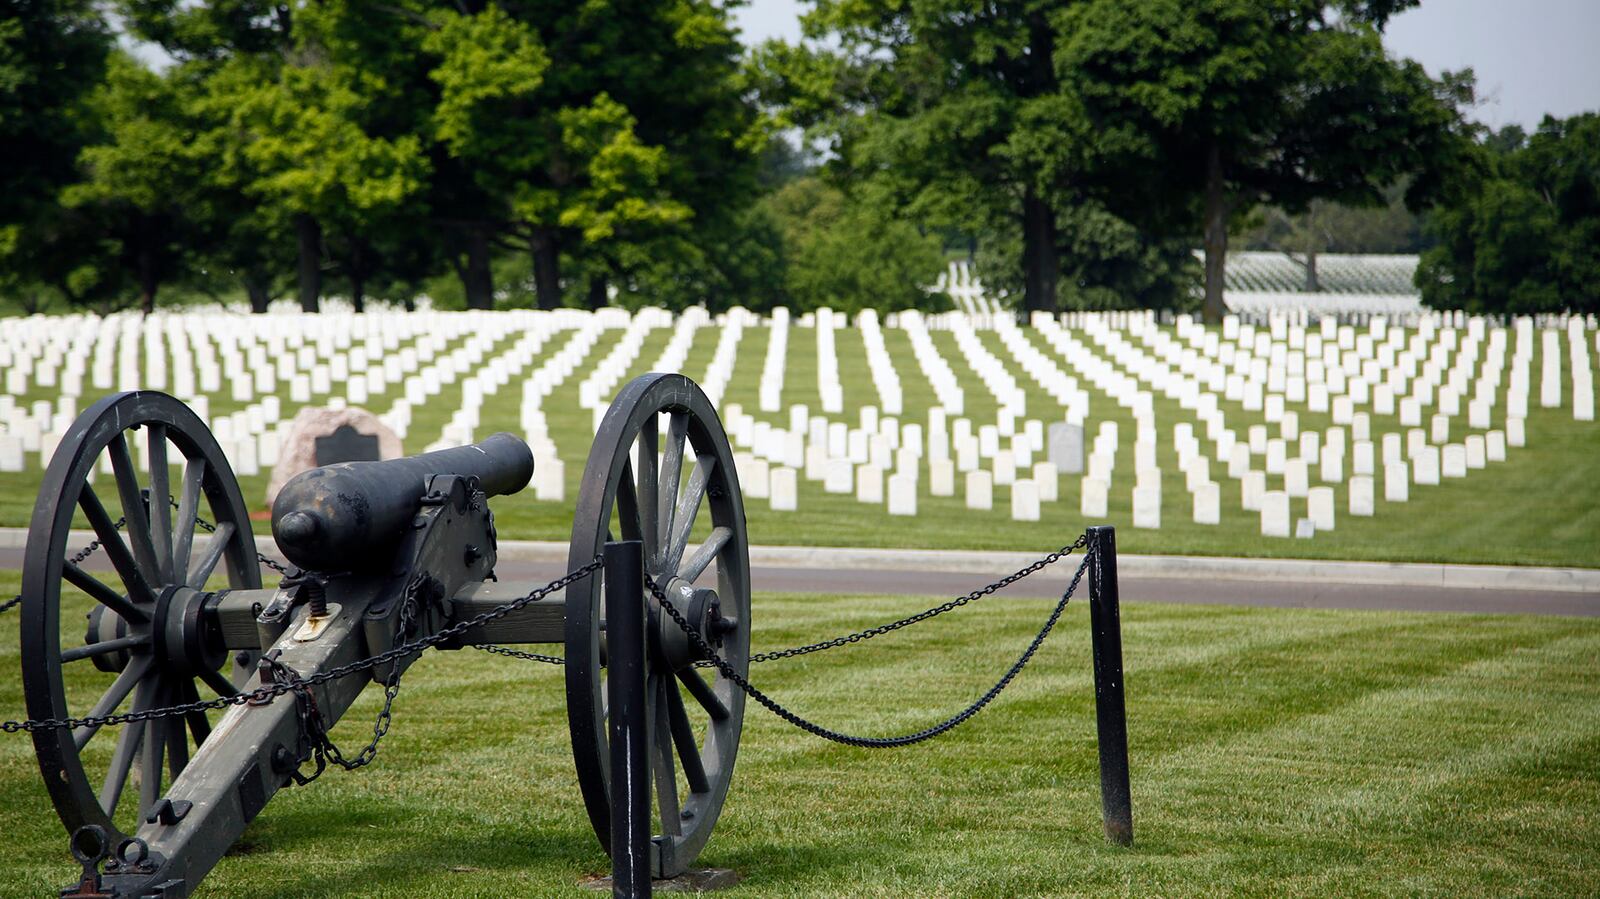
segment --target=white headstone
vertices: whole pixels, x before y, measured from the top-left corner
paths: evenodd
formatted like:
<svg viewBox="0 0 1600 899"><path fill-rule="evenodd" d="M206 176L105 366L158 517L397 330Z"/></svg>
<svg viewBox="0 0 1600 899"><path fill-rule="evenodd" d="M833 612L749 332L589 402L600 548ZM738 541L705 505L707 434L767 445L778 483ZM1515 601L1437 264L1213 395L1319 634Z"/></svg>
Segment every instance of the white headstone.
<svg viewBox="0 0 1600 899"><path fill-rule="evenodd" d="M1011 516L1013 520L1024 521L1038 521L1040 517L1040 499L1037 487L1031 479L1018 479L1011 486Z"/></svg>
<svg viewBox="0 0 1600 899"><path fill-rule="evenodd" d="M1412 471L1412 479L1419 485L1437 485L1440 481L1440 459L1439 448L1430 445L1424 447L1411 457Z"/></svg>
<svg viewBox="0 0 1600 899"><path fill-rule="evenodd" d="M873 464L857 466L855 481L855 493L857 501L868 503L881 503L884 499L884 480L883 469Z"/></svg>
<svg viewBox="0 0 1600 899"><path fill-rule="evenodd" d="M1371 441L1361 440L1352 443L1352 474L1359 476L1363 475L1370 476L1375 473L1375 459L1374 446Z"/></svg>
<svg viewBox="0 0 1600 899"><path fill-rule="evenodd" d="M966 508L980 510L988 510L993 508L993 481L991 472L980 469L966 473L965 490Z"/></svg>
<svg viewBox="0 0 1600 899"><path fill-rule="evenodd" d="M1200 524L1215 525L1220 523L1220 486L1215 483L1201 484L1193 494L1193 520Z"/></svg>
<svg viewBox="0 0 1600 899"><path fill-rule="evenodd" d="M1462 444L1449 444L1443 447L1442 458L1442 476L1452 478L1465 478L1468 471L1467 452L1466 447Z"/></svg>
<svg viewBox="0 0 1600 899"><path fill-rule="evenodd" d="M1132 497L1133 503L1133 526L1139 528L1158 529L1160 525L1161 511L1161 487L1157 486L1139 486L1134 488Z"/></svg>
<svg viewBox="0 0 1600 899"><path fill-rule="evenodd" d="M771 508L780 511L793 511L797 509L798 487L797 470L787 467L774 467L769 474L769 491Z"/></svg>
<svg viewBox="0 0 1600 899"><path fill-rule="evenodd" d="M1109 486L1106 481L1092 477L1085 477L1080 480L1080 514L1086 518L1098 520L1106 518L1107 512Z"/></svg>
<svg viewBox="0 0 1600 899"><path fill-rule="evenodd" d="M1374 482L1372 476L1358 475L1351 478L1349 482L1349 514L1353 516L1365 517L1373 515L1375 510L1374 491Z"/></svg>
<svg viewBox="0 0 1600 899"><path fill-rule="evenodd" d="M1409 469L1407 463L1403 461L1395 461L1384 464L1384 499L1388 502L1407 502L1409 493Z"/></svg>
<svg viewBox="0 0 1600 899"><path fill-rule="evenodd" d="M1506 439L1504 431L1492 430L1485 435L1485 442L1486 460L1492 462L1506 460Z"/></svg>
<svg viewBox="0 0 1600 899"><path fill-rule="evenodd" d="M1290 497L1282 491L1267 491L1260 496L1260 517L1261 535L1268 537L1281 537L1286 538L1291 535L1290 524Z"/></svg>
<svg viewBox="0 0 1600 899"><path fill-rule="evenodd" d="M1310 487L1309 482L1309 467L1304 459L1292 459L1285 464L1283 474L1284 492L1291 497L1299 498L1307 496Z"/></svg>
<svg viewBox="0 0 1600 899"><path fill-rule="evenodd" d="M1260 471L1249 471L1240 479L1241 491L1241 507L1249 511L1260 511L1262 498L1266 491L1266 475Z"/></svg>
<svg viewBox="0 0 1600 899"><path fill-rule="evenodd" d="M836 458L830 458L827 463L824 478L824 491L833 494L850 494L854 486L854 474L853 467L848 459Z"/></svg>
<svg viewBox="0 0 1600 899"><path fill-rule="evenodd" d="M888 479L888 511L890 515L905 516L915 516L917 512L917 483L915 479L905 475L896 474Z"/></svg>
<svg viewBox="0 0 1600 899"><path fill-rule="evenodd" d="M1311 489L1308 493L1307 500L1308 516L1313 522L1319 531L1329 531L1334 529L1335 523L1335 497L1333 487L1320 486Z"/></svg>
<svg viewBox="0 0 1600 899"><path fill-rule="evenodd" d="M1032 479L1037 488L1040 502L1056 502L1059 498L1059 478L1057 468L1052 462L1042 461L1034 464L1032 468Z"/></svg>
<svg viewBox="0 0 1600 899"><path fill-rule="evenodd" d="M1520 418L1507 418L1505 431L1507 445L1511 447L1524 447L1526 442L1524 420Z"/></svg>
<svg viewBox="0 0 1600 899"><path fill-rule="evenodd" d="M931 495L942 497L953 496L955 491L955 465L950 459L930 459L929 464L929 490Z"/></svg>

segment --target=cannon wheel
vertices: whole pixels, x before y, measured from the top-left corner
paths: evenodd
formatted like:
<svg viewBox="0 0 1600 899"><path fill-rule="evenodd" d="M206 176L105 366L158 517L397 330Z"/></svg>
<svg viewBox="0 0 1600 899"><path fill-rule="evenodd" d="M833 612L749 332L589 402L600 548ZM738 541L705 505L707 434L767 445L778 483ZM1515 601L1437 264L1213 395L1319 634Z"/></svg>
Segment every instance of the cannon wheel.
<svg viewBox="0 0 1600 899"><path fill-rule="evenodd" d="M141 391L111 395L91 406L75 421L50 460L30 522L22 578L21 657L26 707L31 718L95 717L194 701L201 697L197 679L212 693L232 695L236 687L220 670L228 655L204 624L202 588L221 562L231 588L259 588L261 579L246 507L230 465L204 423L176 398L157 392ZM102 827L114 845L134 830L161 794L164 767L174 780L211 729L205 712L112 727L37 730L33 734L39 765L55 808L69 834L88 824ZM114 578L80 568L67 553L68 534L80 510L114 569ZM63 581L94 599L85 630L62 622ZM141 429L148 435L147 470L136 470L129 448L131 433ZM94 488L86 480L109 457L113 483ZM217 530L203 541L197 541L195 516L205 516ZM174 447L185 463L176 480L169 465ZM120 801L132 782L138 783L138 803Z"/></svg>
<svg viewBox="0 0 1600 899"><path fill-rule="evenodd" d="M748 545L742 500L728 440L712 405L697 385L683 375L652 373L635 379L623 389L604 416L586 464L572 534L568 569L584 565L601 553L608 539L642 540L647 577L664 587L701 580L714 565L717 602L729 629L718 629L720 652L741 674L748 672L750 605ZM651 766L657 823L652 854L655 877L669 877L684 872L704 847L720 813L731 780L742 724L745 697L735 683L708 669L698 669L661 651L661 644L681 637L681 630L646 595L652 644L647 681ZM579 781L593 828L603 847L610 851L610 761L606 714L603 645L603 576L598 573L568 588L566 602L566 674L568 713ZM699 508L709 507L709 532L697 549L687 546L693 522L707 523ZM660 434L659 415L666 415L666 435Z"/></svg>

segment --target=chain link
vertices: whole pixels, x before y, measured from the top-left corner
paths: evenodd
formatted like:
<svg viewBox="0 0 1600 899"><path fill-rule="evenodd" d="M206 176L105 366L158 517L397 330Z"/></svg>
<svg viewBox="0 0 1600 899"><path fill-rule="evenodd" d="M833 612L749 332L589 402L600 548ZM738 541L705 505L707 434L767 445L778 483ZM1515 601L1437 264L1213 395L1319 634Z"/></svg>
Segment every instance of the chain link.
<svg viewBox="0 0 1600 899"><path fill-rule="evenodd" d="M522 660L557 665L566 665L566 660L560 657L512 649L508 647L492 644L470 644L470 647L484 652Z"/></svg>
<svg viewBox="0 0 1600 899"><path fill-rule="evenodd" d="M11 733L22 731L29 732L60 728L74 729L89 726L99 727L141 722L202 711L221 710L231 706L249 704L267 704L288 693L309 693L310 688L390 663L460 637L469 630L500 618L544 598L601 569L604 561L597 556L587 564L518 598L451 625L425 637L396 646L382 653L302 678L296 675L286 680L264 685L252 691L179 705L98 717L49 719L0 722L0 731Z"/></svg>
<svg viewBox="0 0 1600 899"><path fill-rule="evenodd" d="M713 650L699 633L673 605L661 587L652 581L647 581L648 589L663 609L684 632L696 649L724 676L736 684L744 693L787 722L814 735L840 744L864 748L894 748L916 744L945 733L977 714L1000 694L1023 669L1055 626L1097 553L1088 552L1044 625L1020 656L993 686L968 707L936 724L913 733L894 737L868 737L846 734L815 723L791 711L754 686L728 662ZM1086 545L1086 535L1071 547L1045 557L1053 562L1064 556L1071 548ZM1049 562L1042 560L1024 571L1031 573ZM924 617L913 616L903 621L924 620L932 615L924 612ZM955 600L946 604L952 608L962 600ZM1006 580L990 586L996 590Z"/></svg>
<svg viewBox="0 0 1600 899"><path fill-rule="evenodd" d="M1086 533L1073 543L1049 554L998 581L937 606L900 620L832 639L782 650L754 654L749 658L752 664L794 657L859 642L933 618L992 594L1049 566L1087 545ZM697 662L697 667L713 667L709 661Z"/></svg>
<svg viewBox="0 0 1600 899"><path fill-rule="evenodd" d="M290 569L283 564L258 551L256 555L260 563L286 577L292 576ZM74 564L80 564L95 552L101 548L102 542L96 538L69 559ZM19 593L12 598L0 603L0 615L19 605L23 599L23 595ZM195 524L208 533L215 533L216 525L199 516L195 516ZM127 524L125 516L116 521L112 527L120 531ZM173 508L180 508L177 502L168 498Z"/></svg>

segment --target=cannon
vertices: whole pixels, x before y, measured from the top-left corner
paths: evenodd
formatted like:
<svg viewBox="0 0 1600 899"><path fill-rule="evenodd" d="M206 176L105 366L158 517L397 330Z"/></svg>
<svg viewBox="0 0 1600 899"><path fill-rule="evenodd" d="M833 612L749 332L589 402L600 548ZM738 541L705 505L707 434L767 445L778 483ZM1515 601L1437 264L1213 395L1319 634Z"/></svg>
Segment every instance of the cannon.
<svg viewBox="0 0 1600 899"><path fill-rule="evenodd" d="M496 578L496 532L488 498L514 494L529 482L535 460L520 438L501 433L474 445L386 461L344 463L306 471L286 485L272 506L272 534L289 567L275 585L265 585L246 506L227 459L199 416L170 395L145 390L108 396L78 417L50 460L33 514L25 551L21 619L24 692L41 775L84 876L62 896L188 896L280 788L314 777L326 759L326 733L370 682L384 688L390 701L418 645L562 644L573 757L583 800L600 845L611 852L612 783L607 701L606 570L596 561L611 541L640 541L644 582L663 592L702 639L694 642L646 590L638 591L645 631L643 693L653 805L647 867L664 878L687 870L707 843L729 790L742 728L745 694L719 669L699 668L695 643L712 647L736 672L748 673L751 584L742 498L727 437L710 401L690 379L674 374L647 374L626 385L603 418L583 471L571 533L568 573L554 588ZM93 530L94 544L74 552L67 546L74 525ZM109 571L85 563L95 549L110 563ZM374 743L346 767L370 762ZM387 727L388 702L375 733Z"/></svg>

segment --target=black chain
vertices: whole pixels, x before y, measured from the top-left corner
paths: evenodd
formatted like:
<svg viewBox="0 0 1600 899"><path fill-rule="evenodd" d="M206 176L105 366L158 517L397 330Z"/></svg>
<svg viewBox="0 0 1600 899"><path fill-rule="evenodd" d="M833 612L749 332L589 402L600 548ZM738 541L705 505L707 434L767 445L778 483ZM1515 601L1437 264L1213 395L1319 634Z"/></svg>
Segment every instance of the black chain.
<svg viewBox="0 0 1600 899"><path fill-rule="evenodd" d="M697 651L707 658L714 667L750 697L789 723L814 735L840 744L864 748L893 748L916 744L947 732L975 715L999 695L1024 668L1056 624L1096 554L1090 551L1085 557L1043 627L1014 663L990 689L969 706L939 723L914 733L892 737L865 737L846 734L815 723L789 710L755 687L728 662L715 652L672 604L659 585L648 581L648 589L663 609L685 633ZM1058 560L1064 553L1051 553ZM1085 538L1073 546L1085 544Z"/></svg>
<svg viewBox="0 0 1600 899"><path fill-rule="evenodd" d="M798 656L860 642L938 616L992 594L1034 573L1087 546L1087 534L1073 543L1049 554L996 582L935 607L897 621L836 638L783 650L755 654L750 657L751 664ZM713 667L710 661L697 662L697 667Z"/></svg>
<svg viewBox="0 0 1600 899"><path fill-rule="evenodd" d="M392 708L400 688L400 671L397 665L385 683L383 704L374 721L371 740L352 758L348 760L329 734L327 724L316 702L313 692L308 689L295 691L298 714L301 723L302 759L308 758L315 763L315 770L308 775L295 770L293 777L301 786L314 781L325 771L330 763L346 771L353 771L370 764L375 760L381 740L386 736L392 723ZM415 632L419 590L429 577L422 572L408 582L396 632L404 638ZM289 678L291 682L304 680L298 672L275 659L269 661L275 672Z"/></svg>
<svg viewBox="0 0 1600 899"><path fill-rule="evenodd" d="M512 649L508 647L492 644L469 644L473 648L488 653L529 661L557 665L566 665L566 660L560 657Z"/></svg>
<svg viewBox="0 0 1600 899"><path fill-rule="evenodd" d="M74 565L80 564L101 548L102 542L96 539L68 559ZM22 602L24 596L20 593L0 604L0 614L8 611ZM120 530L127 524L125 515L113 523L113 529Z"/></svg>
<svg viewBox="0 0 1600 899"><path fill-rule="evenodd" d="M283 564L258 551L256 555L260 563L286 577L292 576L292 572ZM102 544L97 538L69 559L74 564L79 564L101 548ZM12 598L0 603L0 615L19 605L23 599L23 595L19 593ZM208 533L215 533L216 525L196 515L195 521L198 526ZM127 524L125 515L112 525L119 530ZM177 501L169 499L169 503L175 508L179 508Z"/></svg>
<svg viewBox="0 0 1600 899"><path fill-rule="evenodd" d="M290 571L289 567L258 551L256 555L260 563L286 577L291 577L295 574ZM216 525L196 515L195 521L197 525L208 533L215 533ZM178 508L176 501L169 499L174 508Z"/></svg>
<svg viewBox="0 0 1600 899"><path fill-rule="evenodd" d="M49 719L0 722L0 731L11 733L62 728L73 729L89 726L100 727L133 723L247 704L267 704L288 693L305 694L313 687L381 666L460 637L469 630L500 618L544 598L601 569L604 561L598 556L587 564L523 596L451 625L425 637L396 646L382 653L302 678L297 675L265 685L251 691L211 700L203 700L180 705L97 717Z"/></svg>

